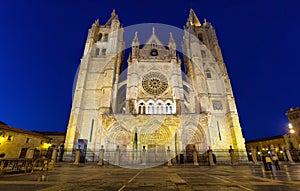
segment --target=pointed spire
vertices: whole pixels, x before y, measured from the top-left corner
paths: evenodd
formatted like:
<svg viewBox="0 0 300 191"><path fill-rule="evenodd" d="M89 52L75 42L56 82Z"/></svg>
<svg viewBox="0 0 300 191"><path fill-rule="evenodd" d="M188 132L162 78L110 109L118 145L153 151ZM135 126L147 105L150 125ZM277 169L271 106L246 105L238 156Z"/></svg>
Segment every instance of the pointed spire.
<svg viewBox="0 0 300 191"><path fill-rule="evenodd" d="M134 38L132 42L132 46L139 46L140 44L138 38L138 32L135 32L135 34Z"/></svg>
<svg viewBox="0 0 300 191"><path fill-rule="evenodd" d="M99 19L95 20L95 22L93 24L93 25L98 26L99 26Z"/></svg>
<svg viewBox="0 0 300 191"><path fill-rule="evenodd" d="M176 58L176 44L174 40L171 32L170 31L170 36L168 45L169 49L170 56L173 58Z"/></svg>
<svg viewBox="0 0 300 191"><path fill-rule="evenodd" d="M206 18L204 18L204 22L203 25L206 26L208 24Z"/></svg>
<svg viewBox="0 0 300 191"><path fill-rule="evenodd" d="M104 25L109 26L111 25L113 20L118 20L118 14L117 16L116 12L114 8L111 14L111 17L109 19L106 23L106 24Z"/></svg>
<svg viewBox="0 0 300 191"><path fill-rule="evenodd" d="M170 31L169 45L170 48L172 45L172 48L176 47L176 45L171 32Z"/></svg>
<svg viewBox="0 0 300 191"><path fill-rule="evenodd" d="M201 26L201 23L197 16L192 8L191 7L190 12L188 20L188 23L193 26Z"/></svg>
<svg viewBox="0 0 300 191"><path fill-rule="evenodd" d="M111 18L112 17L116 16L116 13L114 8L111 14Z"/></svg>
<svg viewBox="0 0 300 191"><path fill-rule="evenodd" d="M155 35L155 27L153 25L152 30L152 35Z"/></svg>

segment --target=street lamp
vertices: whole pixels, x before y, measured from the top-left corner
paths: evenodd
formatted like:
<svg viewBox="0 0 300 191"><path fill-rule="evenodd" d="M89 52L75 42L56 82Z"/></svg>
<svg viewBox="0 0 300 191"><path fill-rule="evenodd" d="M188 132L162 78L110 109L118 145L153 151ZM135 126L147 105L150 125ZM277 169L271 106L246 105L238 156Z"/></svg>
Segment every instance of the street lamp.
<svg viewBox="0 0 300 191"><path fill-rule="evenodd" d="M0 136L0 144L1 144L5 141L5 137L4 136Z"/></svg>

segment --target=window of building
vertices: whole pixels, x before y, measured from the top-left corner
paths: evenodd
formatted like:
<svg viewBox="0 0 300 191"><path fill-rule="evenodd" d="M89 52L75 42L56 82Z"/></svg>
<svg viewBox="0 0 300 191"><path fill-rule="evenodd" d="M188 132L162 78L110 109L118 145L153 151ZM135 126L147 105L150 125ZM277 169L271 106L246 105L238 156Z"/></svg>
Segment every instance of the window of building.
<svg viewBox="0 0 300 191"><path fill-rule="evenodd" d="M30 142L30 138L26 138L26 143L29 143Z"/></svg>
<svg viewBox="0 0 300 191"><path fill-rule="evenodd" d="M198 36L199 41L203 43L203 37L201 33L199 33Z"/></svg>
<svg viewBox="0 0 300 191"><path fill-rule="evenodd" d="M102 33L100 33L99 36L99 41L103 40L102 39Z"/></svg>
<svg viewBox="0 0 300 191"><path fill-rule="evenodd" d="M104 34L103 41L106 42L108 41L108 34Z"/></svg>
<svg viewBox="0 0 300 191"><path fill-rule="evenodd" d="M201 50L201 56L204 58L206 58L206 52L203 50Z"/></svg>
<svg viewBox="0 0 300 191"><path fill-rule="evenodd" d="M158 51L156 49L152 49L150 54L152 55L150 56L157 56L158 55Z"/></svg>
<svg viewBox="0 0 300 191"><path fill-rule="evenodd" d="M106 49L104 47L101 51L101 55L106 55Z"/></svg>
<svg viewBox="0 0 300 191"><path fill-rule="evenodd" d="M96 48L95 55L95 56L99 56L100 54L100 48Z"/></svg>
<svg viewBox="0 0 300 191"><path fill-rule="evenodd" d="M205 72L207 78L212 78L211 71L207 69Z"/></svg>
<svg viewBox="0 0 300 191"><path fill-rule="evenodd" d="M9 135L7 139L7 141L13 141L13 136Z"/></svg>

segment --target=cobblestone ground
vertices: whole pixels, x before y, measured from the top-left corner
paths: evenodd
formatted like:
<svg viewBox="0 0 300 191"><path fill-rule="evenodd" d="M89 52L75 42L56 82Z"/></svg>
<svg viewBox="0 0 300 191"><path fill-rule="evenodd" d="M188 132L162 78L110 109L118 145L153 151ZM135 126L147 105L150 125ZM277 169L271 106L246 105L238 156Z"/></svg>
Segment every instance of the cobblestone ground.
<svg viewBox="0 0 300 191"><path fill-rule="evenodd" d="M42 172L36 172L29 174L2 175L0 178L0 190L3 191L32 191L36 190L45 191L77 191L114 190L120 191L139 190L147 191L154 190L184 190L182 191L196 190L270 190L274 191L279 190L300 190L300 164L288 165L281 165L281 170L273 171L265 171L260 165L256 166L209 166L170 166L172 167L162 166L141 170L127 169L111 166L100 167L95 165L86 165L74 166L70 164L59 164L54 168L46 172L44 181L41 180Z"/></svg>

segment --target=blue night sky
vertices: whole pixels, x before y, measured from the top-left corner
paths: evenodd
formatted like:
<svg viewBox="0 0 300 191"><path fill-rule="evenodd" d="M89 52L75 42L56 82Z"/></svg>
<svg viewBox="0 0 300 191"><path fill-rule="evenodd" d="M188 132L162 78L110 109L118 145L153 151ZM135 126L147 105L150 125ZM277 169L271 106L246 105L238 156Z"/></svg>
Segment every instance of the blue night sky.
<svg viewBox="0 0 300 191"><path fill-rule="evenodd" d="M16 1L1 1L0 12L0 56L1 60L0 77L0 120L11 126L29 130L50 131L66 131L72 99L72 88L74 77L82 56L88 29L96 18L100 18L100 24L104 24L110 16L111 10L115 9L124 27L135 24L144 23L163 23L182 28L188 16L191 5L201 21L205 18L215 26L233 88L241 123L246 140L282 134L287 132L287 119L284 113L291 107L300 106L299 76L300 64L299 60L300 48L300 14L299 9L300 1L253 0L249 1L242 0L170 1L155 0L147 1L119 1L111 0L107 1L93 0L82 1L40 0Z"/></svg>

